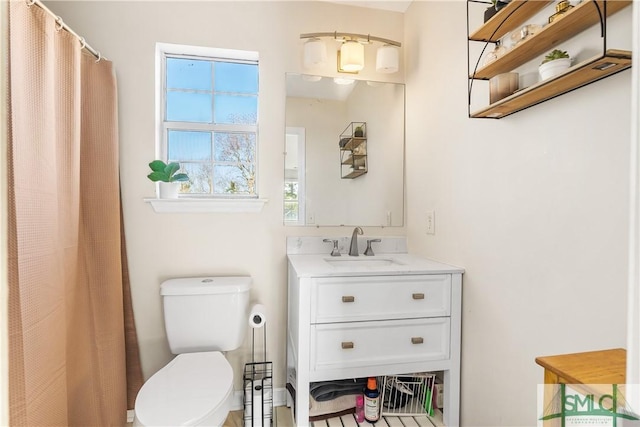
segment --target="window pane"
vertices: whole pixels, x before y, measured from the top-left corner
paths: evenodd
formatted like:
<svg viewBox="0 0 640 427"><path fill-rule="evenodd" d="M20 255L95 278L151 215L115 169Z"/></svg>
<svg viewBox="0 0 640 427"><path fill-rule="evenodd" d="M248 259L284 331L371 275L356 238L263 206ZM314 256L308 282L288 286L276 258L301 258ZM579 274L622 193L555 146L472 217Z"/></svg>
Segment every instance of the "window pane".
<svg viewBox="0 0 640 427"><path fill-rule="evenodd" d="M252 165L245 165L241 164L236 166L224 165L216 165L214 168L214 192L218 194L255 194L255 171Z"/></svg>
<svg viewBox="0 0 640 427"><path fill-rule="evenodd" d="M215 123L234 124L257 124L257 97L253 96L215 95Z"/></svg>
<svg viewBox="0 0 640 427"><path fill-rule="evenodd" d="M296 201L285 201L284 204L284 220L287 221L298 221L298 202Z"/></svg>
<svg viewBox="0 0 640 427"><path fill-rule="evenodd" d="M188 92L183 92L169 91L167 94L167 107L166 105L167 114L166 121L182 121L189 122L212 123L211 94Z"/></svg>
<svg viewBox="0 0 640 427"><path fill-rule="evenodd" d="M253 163L255 158L255 143L256 135L253 133L230 133L216 132L214 135L214 153L216 161L224 162Z"/></svg>
<svg viewBox="0 0 640 427"><path fill-rule="evenodd" d="M210 61L187 59L171 58L167 58L166 65L166 81L167 88L180 89L207 90L212 91L212 65Z"/></svg>
<svg viewBox="0 0 640 427"><path fill-rule="evenodd" d="M249 93L258 94L258 66L254 64L244 64L224 62L215 62L215 90L222 92Z"/></svg>
<svg viewBox="0 0 640 427"><path fill-rule="evenodd" d="M211 132L168 130L168 161L211 160L212 156Z"/></svg>
<svg viewBox="0 0 640 427"><path fill-rule="evenodd" d="M198 163L181 163L181 168L189 177L189 182L182 185L182 193L199 194L210 194L212 187L212 164Z"/></svg>
<svg viewBox="0 0 640 427"><path fill-rule="evenodd" d="M285 189L284 196L285 200L298 200L298 182L285 182Z"/></svg>
<svg viewBox="0 0 640 427"><path fill-rule="evenodd" d="M236 62L232 59L227 60L221 52L212 50L209 56L185 57L178 50L164 56L165 80L162 84L164 88L163 126L165 130L162 152L166 153L168 162L180 162L182 172L189 176L189 181L181 184L181 192L187 194L217 196L256 196L257 122L259 68L257 63Z"/></svg>
<svg viewBox="0 0 640 427"><path fill-rule="evenodd" d="M298 187L298 182L285 182L284 200L284 221L298 221L299 217Z"/></svg>

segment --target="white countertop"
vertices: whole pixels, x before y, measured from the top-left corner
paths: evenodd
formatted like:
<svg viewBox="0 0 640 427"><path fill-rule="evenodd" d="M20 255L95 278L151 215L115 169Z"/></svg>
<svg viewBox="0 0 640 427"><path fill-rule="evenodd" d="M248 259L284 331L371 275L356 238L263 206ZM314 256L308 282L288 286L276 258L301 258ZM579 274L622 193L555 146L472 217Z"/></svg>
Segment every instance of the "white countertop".
<svg viewBox="0 0 640 427"><path fill-rule="evenodd" d="M344 254L340 257L332 257L326 254L289 254L287 258L299 277L353 276L375 275L420 274L440 274L465 273L463 268L446 264L404 253L381 253L371 257L362 255L354 257ZM331 263L332 260L349 265L336 265ZM381 265L370 265L380 261Z"/></svg>

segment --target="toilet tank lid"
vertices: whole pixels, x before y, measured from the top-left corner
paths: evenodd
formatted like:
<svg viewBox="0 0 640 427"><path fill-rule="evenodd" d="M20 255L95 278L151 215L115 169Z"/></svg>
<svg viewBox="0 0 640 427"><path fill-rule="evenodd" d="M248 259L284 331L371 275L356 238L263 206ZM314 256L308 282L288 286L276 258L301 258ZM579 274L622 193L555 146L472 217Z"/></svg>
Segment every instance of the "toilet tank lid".
<svg viewBox="0 0 640 427"><path fill-rule="evenodd" d="M214 276L206 277L177 278L166 280L161 284L160 295L191 295L214 294L225 294L249 291L251 284L251 277L245 276L228 276L224 277Z"/></svg>

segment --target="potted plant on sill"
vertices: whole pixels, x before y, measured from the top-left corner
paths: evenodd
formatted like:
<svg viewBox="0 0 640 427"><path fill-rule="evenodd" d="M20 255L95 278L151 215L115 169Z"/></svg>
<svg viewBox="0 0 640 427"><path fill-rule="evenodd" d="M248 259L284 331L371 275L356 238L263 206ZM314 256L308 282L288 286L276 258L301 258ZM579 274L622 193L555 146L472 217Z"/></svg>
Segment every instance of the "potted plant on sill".
<svg viewBox="0 0 640 427"><path fill-rule="evenodd" d="M183 173L176 173L180 168L180 164L176 162L166 163L161 160L155 160L148 164L152 171L147 177L154 182L158 182L159 186L159 198L177 198L181 182L185 182L189 180L187 174Z"/></svg>
<svg viewBox="0 0 640 427"><path fill-rule="evenodd" d="M571 65L571 59L569 54L565 51L554 49L545 56L545 58L539 67L539 72L541 80L544 80L555 76L567 70Z"/></svg>

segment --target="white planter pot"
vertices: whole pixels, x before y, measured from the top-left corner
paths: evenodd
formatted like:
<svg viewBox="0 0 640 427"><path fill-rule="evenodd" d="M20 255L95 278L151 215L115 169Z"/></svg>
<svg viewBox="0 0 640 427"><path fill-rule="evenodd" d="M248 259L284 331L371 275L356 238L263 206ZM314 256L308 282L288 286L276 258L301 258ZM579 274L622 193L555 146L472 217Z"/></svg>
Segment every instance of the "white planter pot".
<svg viewBox="0 0 640 427"><path fill-rule="evenodd" d="M571 58L560 58L540 65L539 68L540 79L543 80L553 77L560 74L566 70L571 66Z"/></svg>
<svg viewBox="0 0 640 427"><path fill-rule="evenodd" d="M180 187L180 182L159 182L159 198L164 199L173 199L178 198L179 191Z"/></svg>

